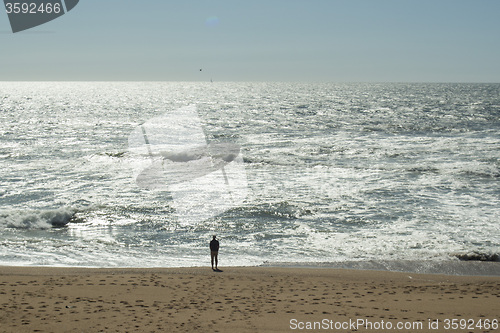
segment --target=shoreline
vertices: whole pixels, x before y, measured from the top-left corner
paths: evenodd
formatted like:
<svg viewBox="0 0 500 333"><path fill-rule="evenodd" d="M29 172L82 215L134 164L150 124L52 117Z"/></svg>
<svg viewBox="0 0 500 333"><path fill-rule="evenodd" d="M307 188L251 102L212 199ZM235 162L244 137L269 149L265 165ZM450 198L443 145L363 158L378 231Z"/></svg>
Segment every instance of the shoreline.
<svg viewBox="0 0 500 333"><path fill-rule="evenodd" d="M102 268L1 266L0 271L0 325L4 332L68 332L72 331L91 332L181 332L206 331L231 332L285 332L307 330L307 325L344 323L362 320L380 325L384 322L391 325L415 323L423 326L401 332L430 332L443 331L446 320L471 319L474 323L497 320L500 306L500 276L465 276L434 274L420 274L384 271L323 268L259 267L219 267L223 272L215 272L209 267L161 268ZM357 332L374 332L363 325L356 328ZM328 330L341 332L355 331L351 328L338 330L332 325ZM439 324L439 331L429 326ZM480 332L495 332L491 328Z"/></svg>
<svg viewBox="0 0 500 333"><path fill-rule="evenodd" d="M495 276L500 277L500 262L496 261L457 260L442 261L424 260L419 261L415 260L365 260L363 261L323 262L293 262L271 263L264 263L259 267L276 267L299 268L316 268L339 269L371 271L383 271L407 273L420 274L430 274L460 276Z"/></svg>
<svg viewBox="0 0 500 333"><path fill-rule="evenodd" d="M296 268L311 269L335 269L369 271L383 271L405 273L442 275L459 276L495 276L500 277L500 261L460 260L366 260L354 261L327 262L267 262L257 265L230 265L227 267L238 268L287 268L292 269ZM53 268L67 270L77 269L102 270L159 270L203 268L209 266L186 266L162 267L158 266L146 267L125 266L121 267L76 266L57 266L35 265L16 265L0 264L0 270L3 268L24 268L49 269Z"/></svg>

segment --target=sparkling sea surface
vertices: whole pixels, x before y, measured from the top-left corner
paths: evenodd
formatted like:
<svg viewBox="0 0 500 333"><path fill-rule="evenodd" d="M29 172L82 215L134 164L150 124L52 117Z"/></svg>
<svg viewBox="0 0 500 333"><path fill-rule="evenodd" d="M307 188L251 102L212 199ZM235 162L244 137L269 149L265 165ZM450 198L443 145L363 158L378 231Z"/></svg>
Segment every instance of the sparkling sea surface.
<svg viewBox="0 0 500 333"><path fill-rule="evenodd" d="M500 84L353 84L304 83L47 82L0 82L0 265L32 266L150 267L197 266L209 264L208 242L215 233L221 242L220 266L298 263L428 262L444 264L457 262L456 255L469 253L500 254ZM137 174L152 164L150 158L134 153L129 140L148 121L177 119L175 111L187 107L195 111L207 144L232 144L239 147L246 190L241 200L230 204L219 212L207 206L212 215L205 219L192 215L180 220L176 192L168 189L154 190L141 187L136 180ZM181 190L192 191L197 185L180 182ZM204 192L209 187L200 185L195 192Z"/></svg>

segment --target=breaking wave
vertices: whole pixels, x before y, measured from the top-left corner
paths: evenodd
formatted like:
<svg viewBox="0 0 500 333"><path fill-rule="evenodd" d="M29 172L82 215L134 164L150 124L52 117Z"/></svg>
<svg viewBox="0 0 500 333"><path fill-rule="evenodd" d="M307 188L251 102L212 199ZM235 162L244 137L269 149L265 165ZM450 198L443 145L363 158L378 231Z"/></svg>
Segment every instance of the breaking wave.
<svg viewBox="0 0 500 333"><path fill-rule="evenodd" d="M500 258L499 254L495 253L485 253L473 251L472 252L456 254L455 255L459 260L464 261L483 261L500 262Z"/></svg>
<svg viewBox="0 0 500 333"><path fill-rule="evenodd" d="M76 213L75 209L65 207L57 209L34 211L23 211L17 210L0 212L0 227L26 229L45 229L55 227L64 227L70 222Z"/></svg>

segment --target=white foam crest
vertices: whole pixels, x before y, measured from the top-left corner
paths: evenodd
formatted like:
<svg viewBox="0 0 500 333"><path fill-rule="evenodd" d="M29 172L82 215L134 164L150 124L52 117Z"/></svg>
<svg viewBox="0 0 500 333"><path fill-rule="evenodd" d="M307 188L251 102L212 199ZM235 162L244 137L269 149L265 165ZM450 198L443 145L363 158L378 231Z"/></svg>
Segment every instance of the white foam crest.
<svg viewBox="0 0 500 333"><path fill-rule="evenodd" d="M29 229L45 229L53 227L62 227L67 225L76 212L74 209L66 207L57 209L34 211L24 211L16 210L0 212L0 227Z"/></svg>

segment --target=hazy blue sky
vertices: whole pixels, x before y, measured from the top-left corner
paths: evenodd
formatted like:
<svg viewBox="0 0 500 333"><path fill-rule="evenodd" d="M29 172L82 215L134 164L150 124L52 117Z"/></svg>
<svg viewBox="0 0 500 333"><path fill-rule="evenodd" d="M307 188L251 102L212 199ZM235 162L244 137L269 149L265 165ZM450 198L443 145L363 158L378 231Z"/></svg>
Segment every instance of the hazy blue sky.
<svg viewBox="0 0 500 333"><path fill-rule="evenodd" d="M6 12L0 12L0 80L136 80L193 81L213 79L217 81L318 81L344 82L348 81L460 82L500 82L500 0L248 0L80 0L78 6L65 15L51 22L27 31L12 34Z"/></svg>

